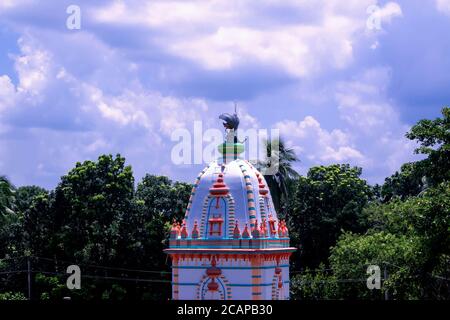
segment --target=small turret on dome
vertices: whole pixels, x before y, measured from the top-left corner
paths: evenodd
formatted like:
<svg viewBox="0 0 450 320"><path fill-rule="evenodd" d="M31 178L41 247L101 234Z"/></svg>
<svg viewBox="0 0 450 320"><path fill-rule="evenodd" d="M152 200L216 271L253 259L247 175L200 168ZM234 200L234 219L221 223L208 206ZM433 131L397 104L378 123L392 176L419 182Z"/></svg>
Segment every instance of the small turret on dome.
<svg viewBox="0 0 450 320"><path fill-rule="evenodd" d="M233 237L234 239L238 239L241 238L241 233L238 225L238 221L236 219L235 226L235 227L233 231Z"/></svg>
<svg viewBox="0 0 450 320"><path fill-rule="evenodd" d="M188 237L188 234L186 226L185 220L183 220L181 231L181 238L184 239Z"/></svg>
<svg viewBox="0 0 450 320"><path fill-rule="evenodd" d="M194 226L192 232L191 231L191 236L193 239L197 239L199 237L199 233L197 220L194 221Z"/></svg>
<svg viewBox="0 0 450 320"><path fill-rule="evenodd" d="M250 238L250 235L247 224L245 224L245 226L244 230L242 234L242 237L246 239Z"/></svg>
<svg viewBox="0 0 450 320"><path fill-rule="evenodd" d="M276 236L277 232L276 225L276 221L270 213L269 217L269 221L270 233L272 237Z"/></svg>
<svg viewBox="0 0 450 320"><path fill-rule="evenodd" d="M224 182L224 177L223 173L219 173L216 181L213 185L209 190L210 194L215 197L217 198L222 196L226 196L229 192L229 188L227 186Z"/></svg>
<svg viewBox="0 0 450 320"><path fill-rule="evenodd" d="M278 230L278 234L280 238L284 238L288 237L288 230L286 224L284 220L281 220L279 224Z"/></svg>
<svg viewBox="0 0 450 320"><path fill-rule="evenodd" d="M256 219L254 227L252 231L252 236L254 239L259 238L260 238L261 235L260 230L258 227L258 222Z"/></svg>
<svg viewBox="0 0 450 320"><path fill-rule="evenodd" d="M170 238L173 239L177 239L180 235L180 227L179 223L176 222L176 220L173 220L172 228L171 229L170 234Z"/></svg>
<svg viewBox="0 0 450 320"><path fill-rule="evenodd" d="M268 235L266 223L266 219L264 217L262 220L261 226L260 228L261 236L265 238L269 236Z"/></svg>

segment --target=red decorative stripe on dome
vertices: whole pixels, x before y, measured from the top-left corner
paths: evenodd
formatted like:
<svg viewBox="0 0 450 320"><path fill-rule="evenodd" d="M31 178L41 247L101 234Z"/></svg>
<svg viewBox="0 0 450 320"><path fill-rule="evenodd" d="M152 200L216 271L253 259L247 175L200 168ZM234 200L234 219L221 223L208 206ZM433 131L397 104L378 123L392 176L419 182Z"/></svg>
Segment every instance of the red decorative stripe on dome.
<svg viewBox="0 0 450 320"><path fill-rule="evenodd" d="M259 193L262 195L267 195L269 191L266 187L266 186L263 181L262 178L261 174L258 172L256 172L256 174L259 184Z"/></svg>

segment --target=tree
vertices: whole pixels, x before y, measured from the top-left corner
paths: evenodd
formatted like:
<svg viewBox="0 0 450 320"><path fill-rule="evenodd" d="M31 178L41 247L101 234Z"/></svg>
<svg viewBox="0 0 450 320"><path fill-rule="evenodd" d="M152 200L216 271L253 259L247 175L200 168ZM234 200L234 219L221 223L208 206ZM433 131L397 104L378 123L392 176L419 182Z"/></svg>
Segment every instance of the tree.
<svg viewBox="0 0 450 320"><path fill-rule="evenodd" d="M428 187L426 179L426 173L424 169L424 163L420 161L416 162L402 164L400 171L396 172L390 177L386 178L384 183L381 187L381 202L389 202L392 198L397 197L403 200L411 196L416 196Z"/></svg>
<svg viewBox="0 0 450 320"><path fill-rule="evenodd" d="M422 262L420 238L398 234L394 234L382 231L362 235L354 234L350 232L344 233L331 251L330 264L334 276L338 279L343 279L338 284L337 296L341 299L384 299L384 291L388 291L391 299L416 299L420 297L420 287L413 273ZM380 280L384 279L384 267L389 271L389 278L381 283L381 290L368 290L367 285L367 268L371 265L380 267Z"/></svg>
<svg viewBox="0 0 450 320"><path fill-rule="evenodd" d="M148 215L152 216L156 214L160 214L170 221L175 218L177 220L181 220L184 216L185 211L192 187L192 185L179 182L173 183L167 176L156 176L147 174L137 186L136 195L136 199L143 201Z"/></svg>
<svg viewBox="0 0 450 320"><path fill-rule="evenodd" d="M55 222L57 231L54 251L57 256L83 262L105 264L110 264L117 261L124 262L117 255L116 249L120 236L120 227L124 214L133 209L131 204L133 199L134 189L134 180L131 167L125 165L125 158L118 155L114 158L110 155L101 155L97 162L89 161L82 163L77 163L74 169L70 170L68 174L62 177L60 182L55 191L55 199L52 209L55 213Z"/></svg>
<svg viewBox="0 0 450 320"><path fill-rule="evenodd" d="M259 163L259 166L275 169L276 173L271 175L266 175L264 176L269 187L276 211L282 216L286 216L286 212L289 200L289 196L292 190L293 181L297 179L300 175L293 168L293 163L299 161L299 160L293 149L287 147L282 139L275 139L271 141L266 140L265 144L267 155L265 161Z"/></svg>
<svg viewBox="0 0 450 320"><path fill-rule="evenodd" d="M15 201L18 218L20 225L16 225L14 235L14 246L10 246L10 253L16 252L18 256L32 254L40 256L52 255L51 249L52 235L55 230L51 228L53 222L54 214L50 207L52 199L51 195L45 189L35 186L26 186L17 188L15 195Z"/></svg>
<svg viewBox="0 0 450 320"><path fill-rule="evenodd" d="M17 241L16 236L17 235L16 231L20 224L20 217L16 214L15 209L15 193L13 185L9 181L6 177L0 175L0 257L2 257L6 254L11 252L11 250L14 251L14 247Z"/></svg>
<svg viewBox="0 0 450 320"><path fill-rule="evenodd" d="M320 166L311 168L306 177L300 177L298 181L292 207L288 221L290 226L290 231L292 243L300 248L296 256L295 262L297 266L315 268L321 263L326 263L329 255L329 248L335 244L341 232L346 231L361 232L365 231L365 224L362 220L362 209L372 197L372 191L365 180L360 178L362 169L345 164L341 165Z"/></svg>
<svg viewBox="0 0 450 320"><path fill-rule="evenodd" d="M394 173L391 177L386 178L384 183L381 188L381 194L380 198L382 202L387 202L396 197L402 199L406 199L407 197L416 196L428 188L435 186L444 181L448 181L450 177L450 109L446 107L442 109L443 118L438 118L434 120L422 119L406 133L406 137L412 140L416 140L420 145L414 152L417 153L427 155L426 159L414 162L403 164L398 172Z"/></svg>
<svg viewBox="0 0 450 320"><path fill-rule="evenodd" d="M0 214L5 215L3 214L8 214L13 212L12 207L13 209L14 199L14 188L7 178L4 176L0 176Z"/></svg>
<svg viewBox="0 0 450 320"><path fill-rule="evenodd" d="M192 186L189 184L177 182L173 183L171 180L164 176L155 176L147 174L138 185L133 203L134 209L125 213L123 217L123 222L121 230L121 240L119 243L119 251L126 253L127 259L123 261L123 266L134 268L166 271L170 271L167 259L167 255L163 252L167 245L168 234L173 219L180 220L184 217L184 212L187 206ZM170 295L170 286L166 283L154 283L151 287L147 289L143 297L155 299L167 299ZM163 280L168 281L168 277L159 275L156 280Z"/></svg>
<svg viewBox="0 0 450 320"><path fill-rule="evenodd" d="M138 185L134 203L135 208L133 215L125 214L124 218L127 222L123 224L125 229L121 232L129 238L125 242L129 247L125 249L135 253L136 259L136 264L149 267L163 269L167 268L166 260L167 256L162 252L165 247L169 229L173 219L180 220L184 217L184 212L187 206L192 186L188 184L178 182L174 183L165 176L155 176L147 174Z"/></svg>
<svg viewBox="0 0 450 320"><path fill-rule="evenodd" d="M54 253L53 250L53 246L55 239L53 235L59 233L58 227L55 223L55 213L52 209L51 204L53 200L52 195L46 192L35 195L28 207L23 213L23 218L21 230L22 232L21 251L25 254L29 254L44 257L52 257Z"/></svg>
<svg viewBox="0 0 450 320"><path fill-rule="evenodd" d="M23 186L18 188L17 188L15 192L15 204L18 212L22 213L26 211L31 205L35 197L41 195L48 195L48 191L38 186Z"/></svg>
<svg viewBox="0 0 450 320"><path fill-rule="evenodd" d="M342 236L331 252L330 263L334 273L339 278L362 278L367 264L375 264L389 269L389 279L385 285L394 299L448 299L450 290L448 281L450 270L450 185L447 181L434 188L430 188L417 197L411 197L406 200L396 198L385 204L373 203L364 209L364 213L371 226L367 233L362 235L347 233ZM373 298L361 282L354 285L340 285L340 295L345 298Z"/></svg>
<svg viewBox="0 0 450 320"><path fill-rule="evenodd" d="M339 299L338 286L338 280L335 275L329 272L332 269L326 269L324 264L320 264L317 270L311 270L307 268L298 275L292 275L290 284L291 292L291 298L295 300L316 300Z"/></svg>
<svg viewBox="0 0 450 320"><path fill-rule="evenodd" d="M415 125L411 129L406 135L406 137L412 140L416 140L421 146L414 151L417 153L424 154L428 156L426 160L422 160L422 166L425 175L431 185L436 185L441 182L450 180L450 108L445 106L442 110L443 117L432 120L425 119L420 121Z"/></svg>

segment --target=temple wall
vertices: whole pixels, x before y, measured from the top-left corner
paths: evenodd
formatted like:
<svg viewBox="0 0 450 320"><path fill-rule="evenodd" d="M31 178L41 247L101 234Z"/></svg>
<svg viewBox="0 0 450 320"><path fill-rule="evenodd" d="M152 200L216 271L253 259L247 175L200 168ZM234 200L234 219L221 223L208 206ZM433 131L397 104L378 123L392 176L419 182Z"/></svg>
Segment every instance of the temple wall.
<svg viewBox="0 0 450 320"><path fill-rule="evenodd" d="M221 274L217 281L219 284L219 291L214 298L232 299L235 300L246 300L253 299L258 300L285 299L289 299L289 266L288 259L280 259L279 266L282 271L281 273L283 286L278 290L278 278L275 274L275 269L277 265L276 261L272 259L265 259L265 256L260 255L248 259L224 258L217 259L216 266L221 270ZM178 258L177 263L173 265L173 285L175 292L172 298L181 300L204 299L211 298L202 291L210 280L206 273L211 266L210 258L204 257L202 258Z"/></svg>

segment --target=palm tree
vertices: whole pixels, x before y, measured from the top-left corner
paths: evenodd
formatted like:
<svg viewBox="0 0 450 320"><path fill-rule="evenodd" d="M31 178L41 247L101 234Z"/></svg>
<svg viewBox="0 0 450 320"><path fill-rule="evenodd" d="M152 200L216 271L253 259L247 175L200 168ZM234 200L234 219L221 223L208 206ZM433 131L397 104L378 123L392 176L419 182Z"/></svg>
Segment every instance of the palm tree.
<svg viewBox="0 0 450 320"><path fill-rule="evenodd" d="M270 175L264 175L269 187L276 210L284 217L286 212L285 212L289 197L289 187L293 180L297 179L299 176L298 172L293 167L293 163L299 161L299 159L292 148L287 148L283 140L281 138L272 140L273 141L265 140L264 142L267 154L265 160L259 163L259 168L270 168L274 169Z"/></svg>
<svg viewBox="0 0 450 320"><path fill-rule="evenodd" d="M14 191L14 189L12 185L9 181L5 176L0 176L0 213L2 216L8 214L13 213Z"/></svg>

